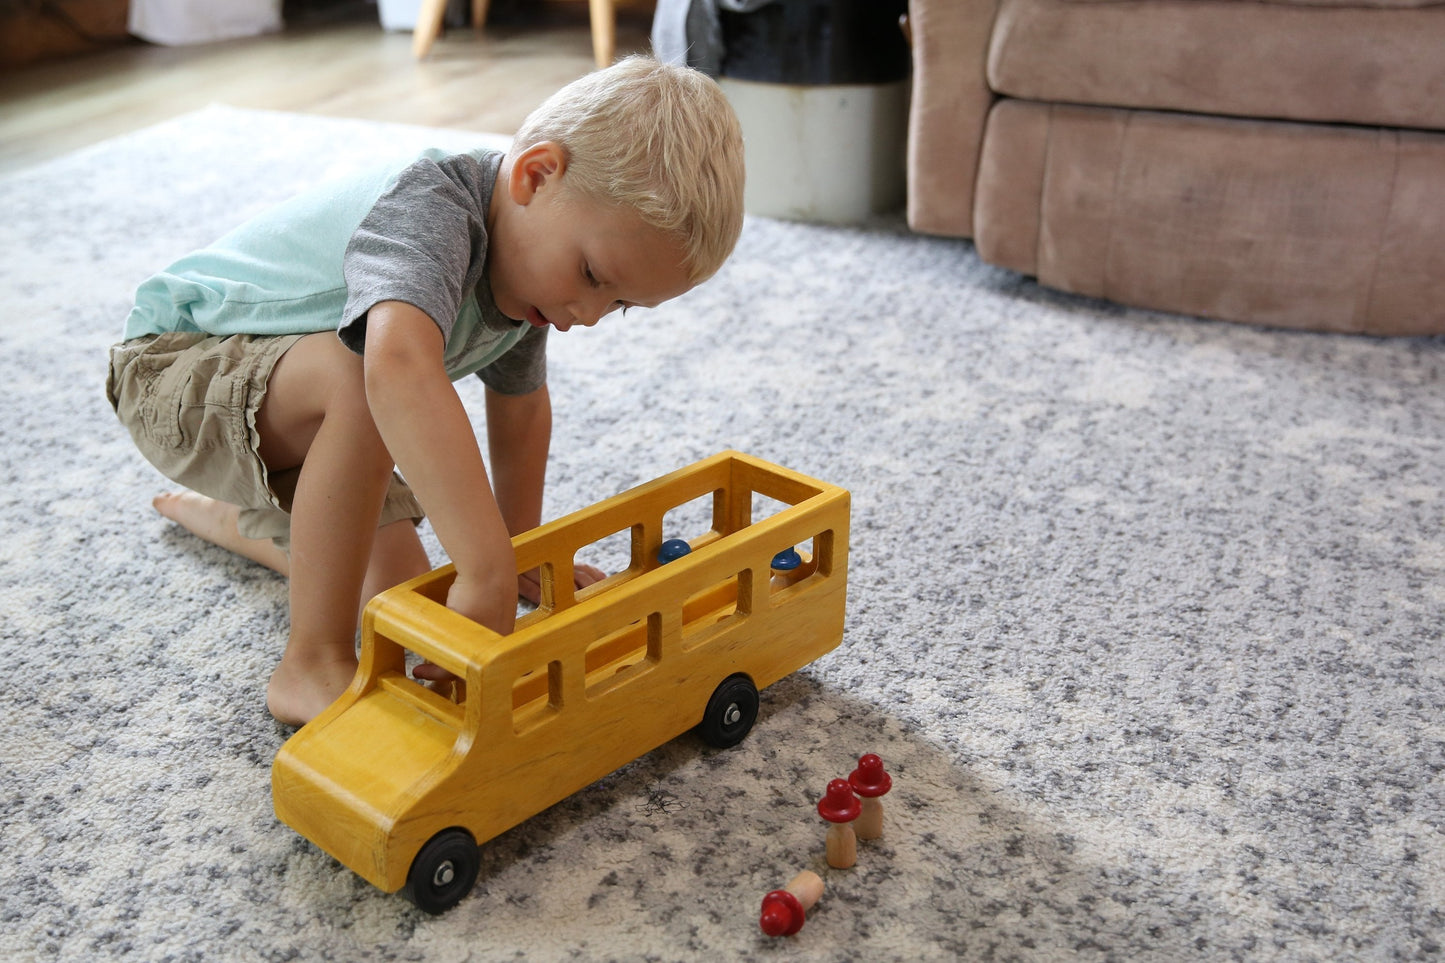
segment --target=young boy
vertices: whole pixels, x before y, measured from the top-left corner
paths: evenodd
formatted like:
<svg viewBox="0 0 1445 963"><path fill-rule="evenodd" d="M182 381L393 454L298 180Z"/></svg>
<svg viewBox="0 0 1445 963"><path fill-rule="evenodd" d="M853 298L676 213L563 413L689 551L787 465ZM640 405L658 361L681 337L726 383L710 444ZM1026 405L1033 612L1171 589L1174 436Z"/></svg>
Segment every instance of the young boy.
<svg viewBox="0 0 1445 963"><path fill-rule="evenodd" d="M682 294L717 271L736 243L742 224L743 158L738 122L714 82L700 73L635 56L566 86L528 117L507 152L435 153L304 195L252 221L141 284L121 343L112 349L107 395L148 461L191 491L157 498L156 508L195 533L288 575L291 623L287 646L266 690L269 711L284 724L305 724L344 691L356 669L355 635L360 607L373 595L431 567L415 529L424 509L458 573L447 606L501 633L512 631L518 592L536 600L535 573L517 577L509 536L539 525L551 420L544 351L548 330L591 325L619 307L652 307ZM485 383L490 477L453 381L474 371ZM418 667L419 677L439 678L437 667ZM584 585L601 575L589 568L577 576Z"/></svg>

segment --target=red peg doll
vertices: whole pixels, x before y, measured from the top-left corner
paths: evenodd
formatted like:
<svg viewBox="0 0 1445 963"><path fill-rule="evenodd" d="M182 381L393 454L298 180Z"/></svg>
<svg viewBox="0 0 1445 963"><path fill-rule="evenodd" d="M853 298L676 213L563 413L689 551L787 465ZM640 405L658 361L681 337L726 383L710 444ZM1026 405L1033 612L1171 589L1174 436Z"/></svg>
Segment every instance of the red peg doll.
<svg viewBox="0 0 1445 963"><path fill-rule="evenodd" d="M852 867L856 862L856 836L852 823L861 813L861 805L848 780L839 778L829 781L824 798L818 803L818 813L830 823L826 838L826 856L828 864L833 868L844 869Z"/></svg>
<svg viewBox="0 0 1445 963"><path fill-rule="evenodd" d="M885 770L881 759L878 755L870 753L860 757L858 768L853 771L848 780L852 788L861 798L861 813L855 828L856 838L868 840L875 839L883 834L883 812L881 799L891 788L891 777Z"/></svg>
<svg viewBox="0 0 1445 963"><path fill-rule="evenodd" d="M783 889L771 891L763 898L760 917L760 927L768 936L793 935L803 927L806 914L820 899L824 889L823 880L815 873L805 870L798 873Z"/></svg>

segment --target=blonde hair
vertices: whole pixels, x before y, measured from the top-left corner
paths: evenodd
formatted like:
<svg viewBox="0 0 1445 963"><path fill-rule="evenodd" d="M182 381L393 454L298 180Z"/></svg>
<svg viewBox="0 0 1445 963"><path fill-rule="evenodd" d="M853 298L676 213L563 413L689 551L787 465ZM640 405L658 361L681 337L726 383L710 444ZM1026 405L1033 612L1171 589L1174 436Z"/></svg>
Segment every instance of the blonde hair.
<svg viewBox="0 0 1445 963"><path fill-rule="evenodd" d="M587 75L559 90L526 118L512 142L518 152L547 140L560 145L567 160L563 186L591 199L634 209L646 223L681 240L690 279L694 285L713 275L733 251L743 223L744 162L741 130L735 114L715 81L701 72L638 55Z"/></svg>

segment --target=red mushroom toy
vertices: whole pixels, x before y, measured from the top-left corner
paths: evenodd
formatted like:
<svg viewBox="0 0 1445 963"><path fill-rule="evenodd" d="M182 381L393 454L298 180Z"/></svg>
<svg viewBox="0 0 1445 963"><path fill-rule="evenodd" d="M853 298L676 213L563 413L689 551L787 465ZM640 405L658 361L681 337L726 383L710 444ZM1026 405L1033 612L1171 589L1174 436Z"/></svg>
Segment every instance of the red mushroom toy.
<svg viewBox="0 0 1445 963"><path fill-rule="evenodd" d="M858 767L851 773L848 781L855 792L862 797L861 814L857 822L855 831L857 838L868 840L877 838L883 834L883 812L881 799L891 788L891 777L885 770L881 758L871 752L860 757Z"/></svg>
<svg viewBox="0 0 1445 963"><path fill-rule="evenodd" d="M827 863L833 868L844 869L852 867L856 862L856 837L852 823L861 813L861 804L847 779L837 778L828 783L825 796L818 804L818 813L830 823L826 838Z"/></svg>
<svg viewBox="0 0 1445 963"><path fill-rule="evenodd" d="M796 934L804 925L806 913L820 900L824 887L823 880L815 873L805 870L796 875L785 888L771 891L763 898L759 923L763 932L770 936L786 936Z"/></svg>

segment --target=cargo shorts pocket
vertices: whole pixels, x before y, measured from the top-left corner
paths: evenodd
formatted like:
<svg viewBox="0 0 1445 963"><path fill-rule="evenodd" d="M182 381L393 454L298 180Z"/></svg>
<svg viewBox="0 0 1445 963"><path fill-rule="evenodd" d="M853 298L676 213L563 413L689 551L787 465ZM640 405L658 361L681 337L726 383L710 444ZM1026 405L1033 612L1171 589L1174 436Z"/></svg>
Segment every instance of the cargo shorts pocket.
<svg viewBox="0 0 1445 963"><path fill-rule="evenodd" d="M235 448L240 440L229 437L235 432L236 409L244 406L248 378L236 369L243 367L243 359L232 356L222 338L191 332L159 334L130 364L129 380L134 383L135 427L144 432L152 446L198 453L224 448Z"/></svg>

